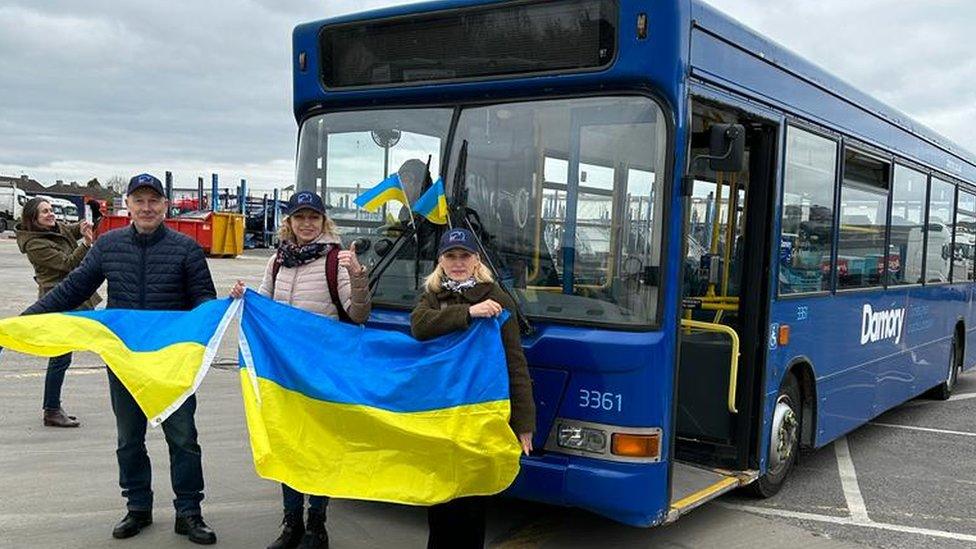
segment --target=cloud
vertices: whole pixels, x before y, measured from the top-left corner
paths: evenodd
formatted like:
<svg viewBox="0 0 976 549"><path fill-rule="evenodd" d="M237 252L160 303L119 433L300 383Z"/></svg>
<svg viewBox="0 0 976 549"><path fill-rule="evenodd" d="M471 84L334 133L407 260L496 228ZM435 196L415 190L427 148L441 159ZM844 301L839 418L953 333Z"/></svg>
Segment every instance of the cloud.
<svg viewBox="0 0 976 549"><path fill-rule="evenodd" d="M0 174L28 173L46 182L56 178L81 181L146 170L171 170L192 180L218 170L227 181L246 177L258 187L291 183L296 145L296 126L291 107L291 31L297 23L406 2L391 0L236 0L144 2L113 0L4 0L0 14ZM764 0L711 0L714 5L976 152L974 121L976 62L970 55L976 48L970 23L976 19L976 5L969 0L801 0L775 3Z"/></svg>
<svg viewBox="0 0 976 549"><path fill-rule="evenodd" d="M976 103L976 59L972 55L976 45L972 24L976 19L976 4L968 0L804 0L789 2L769 2L765 0L706 0L712 5L822 67L828 71L976 153L976 134L967 129L976 123L971 106Z"/></svg>
<svg viewBox="0 0 976 549"><path fill-rule="evenodd" d="M290 33L295 20L282 13L270 11L256 4L175 2L164 5L134 3L94 3L54 2L4 6L0 11L0 96L4 97L0 149L0 165L23 167L29 174L90 168L111 169L109 173L68 172L70 178L85 179L94 175L104 178L126 167L165 166L177 172L191 166L263 166L255 177L263 184L281 184L280 163L292 164L295 147L295 123L291 112ZM274 180L264 178L267 173L275 173Z"/></svg>

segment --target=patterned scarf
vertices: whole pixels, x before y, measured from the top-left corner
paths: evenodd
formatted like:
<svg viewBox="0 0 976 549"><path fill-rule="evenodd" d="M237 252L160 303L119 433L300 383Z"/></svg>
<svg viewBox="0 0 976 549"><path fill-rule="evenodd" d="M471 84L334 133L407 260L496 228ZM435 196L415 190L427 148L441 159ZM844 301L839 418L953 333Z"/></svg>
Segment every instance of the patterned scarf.
<svg viewBox="0 0 976 549"><path fill-rule="evenodd" d="M276 262L283 267L293 268L316 260L325 255L332 244L328 243L317 242L301 245L288 241L284 241L279 246L276 258Z"/></svg>
<svg viewBox="0 0 976 549"><path fill-rule="evenodd" d="M441 286L446 290L460 294L465 290L473 287L477 284L477 280L473 277L472 277L464 281L456 281L446 277Z"/></svg>

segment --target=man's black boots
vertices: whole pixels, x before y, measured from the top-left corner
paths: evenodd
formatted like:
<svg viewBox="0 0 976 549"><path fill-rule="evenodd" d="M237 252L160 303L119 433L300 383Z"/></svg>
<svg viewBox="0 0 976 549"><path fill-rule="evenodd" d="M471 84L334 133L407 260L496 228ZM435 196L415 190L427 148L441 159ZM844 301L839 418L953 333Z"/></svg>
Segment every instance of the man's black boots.
<svg viewBox="0 0 976 549"><path fill-rule="evenodd" d="M113 529L112 536L117 539L125 539L136 535L144 528L152 523L152 515L151 511L142 511L130 510Z"/></svg>
<svg viewBox="0 0 976 549"><path fill-rule="evenodd" d="M323 512L316 511L309 509L305 534L302 539L300 547L303 549L328 549L329 543L328 535L325 526L325 522L326 518Z"/></svg>
<svg viewBox="0 0 976 549"><path fill-rule="evenodd" d="M176 516L175 527L175 533L182 535L187 535L190 541L198 544L207 545L216 543L216 534L204 521L201 515Z"/></svg>
<svg viewBox="0 0 976 549"><path fill-rule="evenodd" d="M294 512L286 512L282 523L283 525L281 535L266 549L293 549L299 546L305 533L305 525L303 521L301 510Z"/></svg>

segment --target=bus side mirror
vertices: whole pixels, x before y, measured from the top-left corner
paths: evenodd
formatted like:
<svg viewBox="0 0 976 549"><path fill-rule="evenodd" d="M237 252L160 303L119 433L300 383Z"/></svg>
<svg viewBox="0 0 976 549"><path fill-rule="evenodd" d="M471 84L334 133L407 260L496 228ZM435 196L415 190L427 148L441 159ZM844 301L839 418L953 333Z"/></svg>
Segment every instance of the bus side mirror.
<svg viewBox="0 0 976 549"><path fill-rule="evenodd" d="M738 172L743 169L745 141L745 131L744 126L737 124L715 124L710 127L709 166L713 171L730 172Z"/></svg>

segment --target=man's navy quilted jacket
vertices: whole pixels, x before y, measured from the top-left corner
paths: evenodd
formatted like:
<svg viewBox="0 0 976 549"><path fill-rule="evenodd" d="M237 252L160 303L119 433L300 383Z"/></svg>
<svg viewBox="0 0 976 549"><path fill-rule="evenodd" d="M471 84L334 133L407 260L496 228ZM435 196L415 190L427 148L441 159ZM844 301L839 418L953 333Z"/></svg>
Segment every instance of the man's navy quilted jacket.
<svg viewBox="0 0 976 549"><path fill-rule="evenodd" d="M217 297L203 250L194 240L163 225L151 234L140 234L131 226L113 230L99 237L80 265L49 293L26 310L24 314L33 314L74 310L99 288L103 281L107 280L107 308L159 310L188 310L203 302Z"/></svg>

